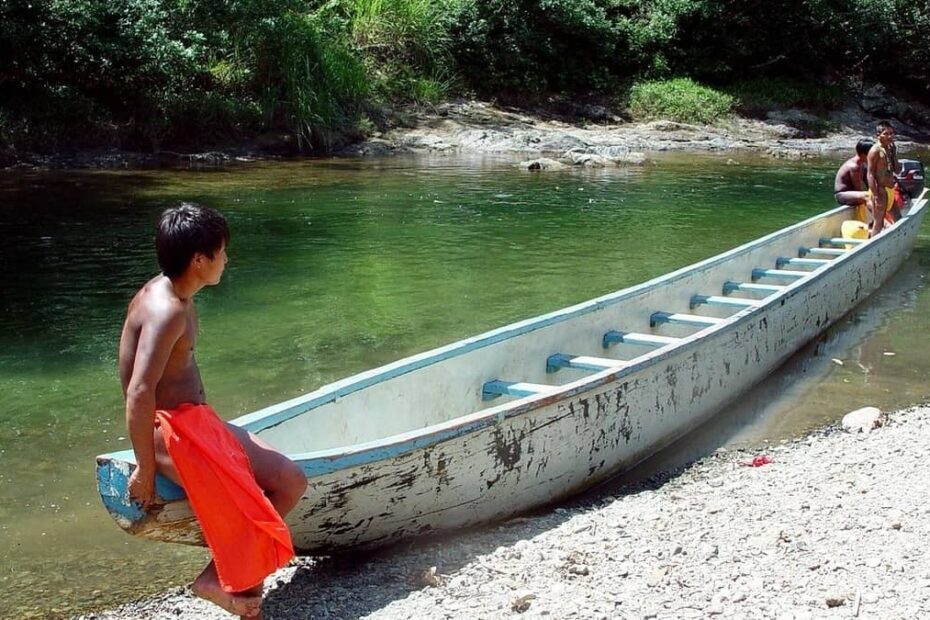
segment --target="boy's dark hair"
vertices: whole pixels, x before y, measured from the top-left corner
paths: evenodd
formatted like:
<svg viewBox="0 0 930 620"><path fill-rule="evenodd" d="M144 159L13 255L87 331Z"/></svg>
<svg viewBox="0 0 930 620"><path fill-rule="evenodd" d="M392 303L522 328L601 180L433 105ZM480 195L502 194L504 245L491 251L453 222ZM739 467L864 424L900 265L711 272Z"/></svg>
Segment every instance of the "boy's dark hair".
<svg viewBox="0 0 930 620"><path fill-rule="evenodd" d="M199 252L212 259L214 255L229 239L229 230L225 217L216 210L191 203L181 203L164 211L161 216L156 231L155 243L158 262L164 274L170 278L180 276L188 267L195 254Z"/></svg>
<svg viewBox="0 0 930 620"><path fill-rule="evenodd" d="M893 129L891 122L887 120L882 120L877 123L876 128L876 134L880 134L883 130L888 129Z"/></svg>
<svg viewBox="0 0 930 620"><path fill-rule="evenodd" d="M857 142L856 149L856 153L859 155L867 155L870 150L874 144L874 141L870 139L863 139Z"/></svg>

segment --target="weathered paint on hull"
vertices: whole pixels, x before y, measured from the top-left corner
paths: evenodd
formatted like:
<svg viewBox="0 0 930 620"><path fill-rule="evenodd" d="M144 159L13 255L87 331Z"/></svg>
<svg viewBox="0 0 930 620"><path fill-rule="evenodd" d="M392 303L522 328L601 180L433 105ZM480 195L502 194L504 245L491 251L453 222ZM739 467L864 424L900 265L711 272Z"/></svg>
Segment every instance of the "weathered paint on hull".
<svg viewBox="0 0 930 620"><path fill-rule="evenodd" d="M788 295L778 304L748 315L731 330L713 334L660 363L609 382L580 395L506 418L492 427L393 459L312 479L308 499L289 519L297 544L309 551L383 543L414 535L493 521L566 497L630 467L686 433L759 380L875 290L903 262L905 254L875 248L876 263L860 272L858 262L845 265L842 271Z"/></svg>
<svg viewBox="0 0 930 620"><path fill-rule="evenodd" d="M492 521L564 498L630 467L695 427L762 378L875 290L902 264L914 242L924 211L922 202L909 218L884 235L754 307L738 313L724 326L642 358L625 368L597 372L551 395L523 399L400 438L389 446L361 446L357 450L299 458L311 484L303 501L287 518L297 547L305 552L322 552L342 548L385 544L405 537ZM163 509L147 515L131 511L124 494L130 465L110 457L100 457L98 477L105 503L122 527L141 537L199 544L199 530L178 489L163 485L158 494L169 501Z"/></svg>

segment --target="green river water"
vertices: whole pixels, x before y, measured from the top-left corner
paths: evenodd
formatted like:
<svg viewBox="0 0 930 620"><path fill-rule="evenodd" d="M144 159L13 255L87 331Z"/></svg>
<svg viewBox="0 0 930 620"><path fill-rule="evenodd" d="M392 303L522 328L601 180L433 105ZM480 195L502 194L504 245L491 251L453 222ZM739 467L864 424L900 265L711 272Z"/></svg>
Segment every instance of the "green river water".
<svg viewBox="0 0 930 620"><path fill-rule="evenodd" d="M430 348L634 284L722 251L832 207L832 179L840 158L786 164L743 156L665 155L643 168L531 173L517 171L507 159L434 157L263 163L218 170L118 172L0 172L0 581L0 618L63 616L125 601L189 581L206 559L204 550L138 541L122 533L103 510L94 488L94 455L127 446L115 353L125 306L136 288L157 271L151 240L155 219L174 200L194 200L221 209L231 222L230 262L222 283L198 295L201 329L198 358L211 404L227 419L303 393L330 381ZM930 236L923 232L909 261L887 286L712 423L690 447L696 453L724 444L757 446L825 424L866 403L891 408L927 400L930 350L923 342L930 326L930 295L924 281L930 267Z"/></svg>

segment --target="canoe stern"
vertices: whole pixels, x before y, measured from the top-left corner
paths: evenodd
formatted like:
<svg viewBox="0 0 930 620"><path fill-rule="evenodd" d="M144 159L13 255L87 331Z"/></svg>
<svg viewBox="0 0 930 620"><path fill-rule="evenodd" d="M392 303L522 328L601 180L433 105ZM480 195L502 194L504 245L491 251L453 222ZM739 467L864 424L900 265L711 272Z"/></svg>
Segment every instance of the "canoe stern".
<svg viewBox="0 0 930 620"><path fill-rule="evenodd" d="M162 476L156 476L156 496L153 506L147 511L143 511L139 505L130 498L128 490L129 478L135 466L132 462L118 458L114 455L104 455L96 458L97 488L106 509L115 522L127 533L146 539L200 546L206 545L199 525L182 489Z"/></svg>

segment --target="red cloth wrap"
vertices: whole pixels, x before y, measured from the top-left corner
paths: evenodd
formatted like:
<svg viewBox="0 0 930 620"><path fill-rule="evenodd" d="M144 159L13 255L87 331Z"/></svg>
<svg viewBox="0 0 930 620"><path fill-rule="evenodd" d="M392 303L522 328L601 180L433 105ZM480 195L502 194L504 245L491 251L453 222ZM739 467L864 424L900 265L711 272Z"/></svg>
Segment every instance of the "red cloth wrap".
<svg viewBox="0 0 930 620"><path fill-rule="evenodd" d="M261 584L266 576L287 564L294 554L289 530L256 481L247 454L237 438L209 405L195 405L185 403L170 411L158 410L156 414L166 446L213 556L221 585L226 592L240 592Z"/></svg>

